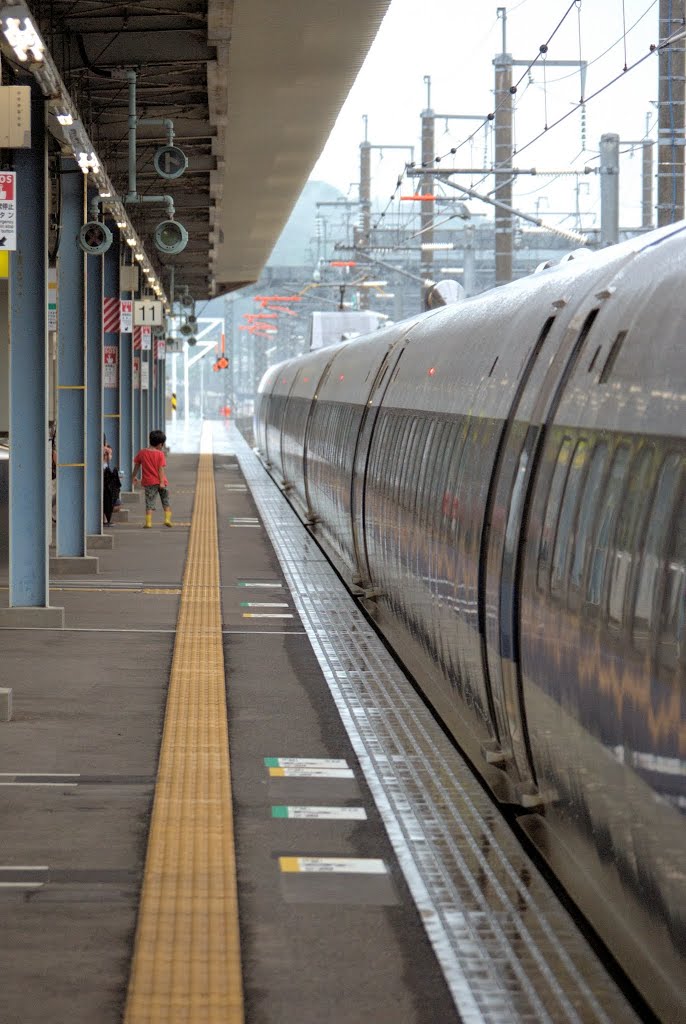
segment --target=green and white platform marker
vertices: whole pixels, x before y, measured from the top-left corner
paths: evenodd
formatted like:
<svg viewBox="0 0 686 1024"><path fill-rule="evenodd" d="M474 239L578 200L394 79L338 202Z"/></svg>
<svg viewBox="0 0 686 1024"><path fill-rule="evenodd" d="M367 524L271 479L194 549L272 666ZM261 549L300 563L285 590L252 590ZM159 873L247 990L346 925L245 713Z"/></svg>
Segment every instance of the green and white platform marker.
<svg viewBox="0 0 686 1024"><path fill-rule="evenodd" d="M359 807L306 806L296 806L276 805L271 808L273 818L309 820L367 820L365 808Z"/></svg>

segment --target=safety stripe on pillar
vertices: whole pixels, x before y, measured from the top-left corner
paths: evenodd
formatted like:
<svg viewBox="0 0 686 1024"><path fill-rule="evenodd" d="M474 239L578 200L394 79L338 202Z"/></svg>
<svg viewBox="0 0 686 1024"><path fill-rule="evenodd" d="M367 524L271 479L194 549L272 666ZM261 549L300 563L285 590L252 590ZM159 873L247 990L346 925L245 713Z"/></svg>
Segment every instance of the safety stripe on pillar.
<svg viewBox="0 0 686 1024"><path fill-rule="evenodd" d="M124 1024L164 1024L185 1021L209 1024L239 1024L244 1018L223 650L215 491L211 454L201 454L186 566L184 576L143 885Z"/></svg>

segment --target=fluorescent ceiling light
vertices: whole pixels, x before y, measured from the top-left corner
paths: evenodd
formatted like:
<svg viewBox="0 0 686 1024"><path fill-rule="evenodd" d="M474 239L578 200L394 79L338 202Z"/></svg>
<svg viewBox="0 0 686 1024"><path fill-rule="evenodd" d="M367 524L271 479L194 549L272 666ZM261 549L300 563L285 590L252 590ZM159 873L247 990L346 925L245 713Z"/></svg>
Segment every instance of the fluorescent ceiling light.
<svg viewBox="0 0 686 1024"><path fill-rule="evenodd" d="M23 62L27 61L30 51L35 62L42 63L44 59L44 44L29 16L23 16L23 22L18 18L5 15L3 21L3 33L18 59Z"/></svg>

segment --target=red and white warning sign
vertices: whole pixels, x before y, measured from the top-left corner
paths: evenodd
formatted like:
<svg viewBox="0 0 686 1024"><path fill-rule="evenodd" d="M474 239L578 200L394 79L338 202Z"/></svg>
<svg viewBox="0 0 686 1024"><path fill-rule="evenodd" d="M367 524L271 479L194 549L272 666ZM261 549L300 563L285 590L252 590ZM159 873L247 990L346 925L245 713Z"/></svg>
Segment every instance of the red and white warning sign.
<svg viewBox="0 0 686 1024"><path fill-rule="evenodd" d="M152 328L149 326L140 326L141 350L144 351L150 351L152 342Z"/></svg>
<svg viewBox="0 0 686 1024"><path fill-rule="evenodd" d="M0 175L0 249L16 251L16 172L2 171Z"/></svg>
<svg viewBox="0 0 686 1024"><path fill-rule="evenodd" d="M110 388L116 388L118 385L118 350L117 346L104 346L103 386Z"/></svg>
<svg viewBox="0 0 686 1024"><path fill-rule="evenodd" d="M120 331L123 333L132 333L133 329L133 302L130 300L121 300L121 312Z"/></svg>

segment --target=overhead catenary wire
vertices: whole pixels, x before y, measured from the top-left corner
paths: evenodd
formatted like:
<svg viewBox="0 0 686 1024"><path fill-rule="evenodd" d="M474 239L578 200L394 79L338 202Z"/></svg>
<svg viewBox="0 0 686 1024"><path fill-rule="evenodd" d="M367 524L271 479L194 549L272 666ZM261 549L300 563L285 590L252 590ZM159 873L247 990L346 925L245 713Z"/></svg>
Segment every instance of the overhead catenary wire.
<svg viewBox="0 0 686 1024"><path fill-rule="evenodd" d="M542 131L522 145L513 149L513 155L519 155L579 110L585 110L587 104L603 93L618 81L641 65L652 55L658 53L684 36L686 32L681 32L651 45L648 51L588 96L581 96L580 100L568 111L550 124L546 124ZM449 155L454 155L473 141L489 122L493 120L499 108L497 106L462 142L435 158L437 163ZM372 229L377 229L395 200L401 186L405 181L407 169L416 166L412 164L406 164L402 173L398 175L396 187L384 209L377 217ZM654 0L643 13L618 40L600 54L587 63L587 67L597 62L624 39L643 19L656 4L658 0ZM573 7L578 6L576 1L568 7L562 20L566 18ZM477 188L486 176L472 186ZM581 30L579 26L579 44L581 47ZM560 22L555 31L559 30ZM574 76L563 76L567 78Z"/></svg>

